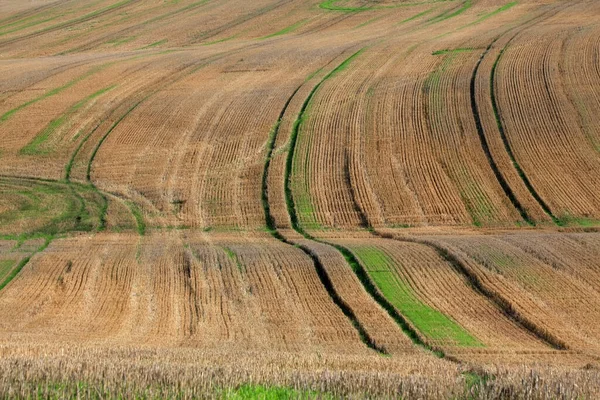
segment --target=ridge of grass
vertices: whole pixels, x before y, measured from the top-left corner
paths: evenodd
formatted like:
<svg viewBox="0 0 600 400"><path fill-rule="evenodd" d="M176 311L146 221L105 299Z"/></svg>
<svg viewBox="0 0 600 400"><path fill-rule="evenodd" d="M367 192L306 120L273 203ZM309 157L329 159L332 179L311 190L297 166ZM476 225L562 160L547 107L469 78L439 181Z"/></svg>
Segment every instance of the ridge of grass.
<svg viewBox="0 0 600 400"><path fill-rule="evenodd" d="M420 1L383 6L360 6L362 7L340 6L335 4L342 2L347 2L347 0L326 0L319 4L319 8L331 11L354 12L358 12L372 10L381 10L397 8L416 6L425 4L429 4L441 2L454 1L452 0L442 0Z"/></svg>
<svg viewBox="0 0 600 400"><path fill-rule="evenodd" d="M136 222L136 227L137 231L140 236L144 236L146 232L146 226L144 218L142 212L138 206L132 201L127 201L126 203L128 206Z"/></svg>
<svg viewBox="0 0 600 400"><path fill-rule="evenodd" d="M308 21L305 19L302 20L297 22L278 31L274 33L264 36L260 38L262 40L282 35L293 32L294 31L306 23Z"/></svg>
<svg viewBox="0 0 600 400"><path fill-rule="evenodd" d="M345 247L337 244L330 243L314 237L305 231L299 222L295 207L294 197L291 188L291 172L300 126L304 118L304 114L315 93L326 80L331 77L347 68L354 58L358 56L364 49L363 48L349 57L324 77L311 91L305 100L294 123L290 137L289 151L287 157L284 175L285 195L287 209L293 229L304 237L305 239L331 246L340 252L367 292L392 318L406 335L410 338L413 343L431 352L442 359L446 355L439 349L434 348L424 341L407 321L384 296L382 296L369 277L365 269L352 252ZM305 251L312 254L312 251L302 246L298 246ZM282 237L277 231L274 236Z"/></svg>
<svg viewBox="0 0 600 400"><path fill-rule="evenodd" d="M6 121L10 118L16 113L29 106L43 100L58 94L107 67L112 63L106 64L91 68L91 70L80 76L68 82L41 95L18 106L6 112L0 116L0 124Z"/></svg>
<svg viewBox="0 0 600 400"><path fill-rule="evenodd" d="M6 287L18 274L28 263L34 255L45 250L50 244L54 238L53 234L45 237L45 242L32 253L24 258L17 264L0 284L0 291Z"/></svg>
<svg viewBox="0 0 600 400"><path fill-rule="evenodd" d="M401 24L409 22L415 20L428 14L437 9L437 5L436 7L429 8L429 9L412 16L399 22L399 24Z"/></svg>
<svg viewBox="0 0 600 400"><path fill-rule="evenodd" d="M460 28L461 29L477 24L487 19L507 10L508 10L518 4L518 1L513 1L504 5L493 11L486 14L485 14L473 22L470 23Z"/></svg>
<svg viewBox="0 0 600 400"><path fill-rule="evenodd" d="M164 39L160 40L142 47L139 49L147 49L159 46L168 42L168 39Z"/></svg>
<svg viewBox="0 0 600 400"><path fill-rule="evenodd" d="M475 49L476 48L466 47L468 48L463 48L447 49L437 50L433 52L432 51L432 55L442 55L460 53L474 51Z"/></svg>
<svg viewBox="0 0 600 400"><path fill-rule="evenodd" d="M401 280L393 270L394 261L389 256L379 249L371 247L361 247L352 249L366 267L367 272L383 295L421 332L427 337L433 340L450 340L462 347L486 347L455 321L438 310L422 302L407 283Z"/></svg>
<svg viewBox="0 0 600 400"><path fill-rule="evenodd" d="M454 11L449 10L445 11L437 16L427 21L430 25L431 24L439 22L455 17L463 13L469 9L472 5L472 0L465 0L460 8Z"/></svg>
<svg viewBox="0 0 600 400"><path fill-rule="evenodd" d="M312 261L321 283L332 301L342 312L356 330L362 342L371 349L383 355L387 354L386 350L375 343L362 324L358 319L351 308L338 294L324 266L316 253L308 247L289 240L282 235L278 230L270 210L268 195L268 176L270 164L272 157L275 143L283 117L288 108L291 101L306 81L299 85L287 100L279 115L278 119L271 130L267 143L267 153L263 169L261 198L264 212L267 231L276 239L284 243L297 248L304 252ZM311 97L321 83L329 77L333 75L335 71L345 66L359 51L348 58L325 76L311 91L309 97ZM290 146L286 163L286 171L291 162L290 157L292 147ZM289 176L285 175L286 189L289 181ZM294 124L294 129L298 129L298 117ZM322 68L310 75L311 78L317 74ZM303 109L305 109L308 102L306 100L303 104ZM287 195L286 196L286 205L289 206Z"/></svg>
<svg viewBox="0 0 600 400"><path fill-rule="evenodd" d="M52 135L55 132L69 120L75 112L94 99L115 88L118 85L112 85L96 92L79 101L73 105L64 113L50 122L43 131L34 137L34 139L20 150L21 154L33 155L48 154L50 151L46 149L39 149Z"/></svg>

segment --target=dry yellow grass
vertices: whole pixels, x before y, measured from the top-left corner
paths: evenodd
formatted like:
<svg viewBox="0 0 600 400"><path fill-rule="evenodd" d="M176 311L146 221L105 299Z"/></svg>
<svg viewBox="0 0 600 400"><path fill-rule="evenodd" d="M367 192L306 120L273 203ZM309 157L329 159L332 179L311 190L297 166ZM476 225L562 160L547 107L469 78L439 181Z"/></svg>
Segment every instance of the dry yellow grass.
<svg viewBox="0 0 600 400"><path fill-rule="evenodd" d="M275 385L337 397L504 398L598 398L600 272L597 268L600 212L600 133L599 4L591 0L459 0L449 1L261 0L238 2L219 0L116 0L28 2L9 0L0 5L0 397L75 397L226 397L239 385Z"/></svg>

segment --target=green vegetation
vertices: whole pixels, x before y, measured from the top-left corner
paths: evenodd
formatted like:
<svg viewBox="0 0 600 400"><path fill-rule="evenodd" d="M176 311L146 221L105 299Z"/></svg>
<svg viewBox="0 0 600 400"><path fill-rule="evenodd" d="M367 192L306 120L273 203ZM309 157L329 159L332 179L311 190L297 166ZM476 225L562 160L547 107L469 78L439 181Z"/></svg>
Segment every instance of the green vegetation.
<svg viewBox="0 0 600 400"><path fill-rule="evenodd" d="M285 400L294 398L305 399L333 399L334 397L326 394L314 391L299 391L291 388L274 386L252 385L244 385L237 388L222 390L217 396L217 398L232 400L244 399L279 400Z"/></svg>
<svg viewBox="0 0 600 400"><path fill-rule="evenodd" d="M317 239L305 231L299 222L291 187L291 174L300 125L304 118L304 114L311 100L315 93L325 80L345 69L355 57L359 55L364 49L363 48L349 57L336 68L323 77L319 83L313 88L305 100L294 124L291 135L284 177L285 187L285 196L288 214L290 218L293 229L307 239L326 244L333 247L341 253L367 292L390 316L413 342L440 357L444 357L444 353L440 349L435 349L423 341L417 332L409 325L405 319L387 299L381 295L369 277L362 265L350 250L343 246ZM312 258L314 262L322 282L327 289L331 297L351 321L358 331L364 343L381 354L385 354L385 350L377 347L356 318L351 310L337 294L323 268L319 269L320 262L317 256L308 248L296 245ZM271 234L280 240L293 245L280 235L275 228ZM272 220L267 214L267 221ZM264 213L268 213L267 207Z"/></svg>
<svg viewBox="0 0 600 400"><path fill-rule="evenodd" d="M139 399L149 399L170 398L174 399L193 398L208 398L222 400L236 400L249 399L264 400L313 399L332 400L338 397L322 392L311 390L298 390L290 387L247 384L225 388L219 387L202 390L199 397L196 391L186 390L170 385L163 385L158 383L144 387L140 385L134 388L113 386L79 380L75 381L70 380L63 382L32 382L28 385L26 398L55 400L67 398L83 398L96 400L107 399L122 399L126 398Z"/></svg>
<svg viewBox="0 0 600 400"><path fill-rule="evenodd" d="M136 39L138 37L136 36L128 36L126 37L118 38L110 40L107 42L105 43L110 44L113 46L118 46L132 41Z"/></svg>
<svg viewBox="0 0 600 400"><path fill-rule="evenodd" d="M84 15L83 16L44 28L33 33L35 35L41 34L50 31L58 29L89 20L109 11L122 7L133 1L134 0L124 0L103 8Z"/></svg>
<svg viewBox="0 0 600 400"><path fill-rule="evenodd" d="M402 281L395 270L395 262L381 250L371 247L361 246L353 249L365 266L369 275L383 295L404 315L410 320L417 329L430 339L467 347L480 347L484 345L471 335L454 321L442 313L419 300L407 282Z"/></svg>
<svg viewBox="0 0 600 400"><path fill-rule="evenodd" d="M94 67L84 74L72 80L57 88L51 90L41 95L18 106L6 112L0 116L0 124L6 121L10 118L16 113L27 107L40 101L48 98L58 94L87 78L107 67L110 64L105 64L100 66Z"/></svg>
<svg viewBox="0 0 600 400"><path fill-rule="evenodd" d="M500 52L493 65L490 76L490 90L492 106L497 126L506 151L511 161L513 166L530 193L544 211L552 220L557 226L564 226L565 222L555 216L550 208L536 191L529 179L515 157L505 132L495 94L495 79L497 71L497 68L506 48L505 46Z"/></svg>
<svg viewBox="0 0 600 400"><path fill-rule="evenodd" d="M469 52L475 50L475 48L457 48L455 49L445 49L439 50L432 52L432 55L442 55L460 53L465 52Z"/></svg>
<svg viewBox="0 0 600 400"><path fill-rule="evenodd" d="M462 28L477 24L483 21L500 13L509 9L518 4L517 0L504 5L493 11L486 14L485 14L473 22L466 25Z"/></svg>
<svg viewBox="0 0 600 400"><path fill-rule="evenodd" d="M7 25L3 26L0 33L0 36L2 36L22 30L29 28L36 25L51 21L59 17L59 15L43 19L37 19L41 15L35 15L28 18L23 19ZM12 27L14 29L6 30L5 29Z"/></svg>
<svg viewBox="0 0 600 400"><path fill-rule="evenodd" d="M3 281L0 284L0 291L9 284L12 279L17 276L17 275L22 269L30 260L34 255L46 249L49 245L53 239L53 236L49 236L45 238L44 243L39 247L31 254L20 261L15 268L13 268Z"/></svg>
<svg viewBox="0 0 600 400"><path fill-rule="evenodd" d="M132 215L134 216L136 223L137 231L140 236L144 236L146 231L146 226L142 211L140 209L134 202L128 200L127 204L130 210Z"/></svg>
<svg viewBox="0 0 600 400"><path fill-rule="evenodd" d="M46 128L33 139L30 143L23 147L20 151L21 154L34 155L39 155L51 153L51 149L45 148L43 146L46 142L53 134L67 123L77 111L89 103L96 98L116 87L116 85L112 85L102 89L90 95L71 106L67 111L57 118L51 121Z"/></svg>
<svg viewBox="0 0 600 400"><path fill-rule="evenodd" d="M426 10L415 15L404 20L399 23L401 24L406 23L417 19L426 15L437 9L437 7L433 7L431 8Z"/></svg>
<svg viewBox="0 0 600 400"><path fill-rule="evenodd" d="M102 209L101 200L89 186L50 181L29 180L2 178L0 182L0 194L11 207L0 214L0 233L16 236L24 235L25 237L40 236L49 236L72 231L90 231L97 227L95 216Z"/></svg>
<svg viewBox="0 0 600 400"><path fill-rule="evenodd" d="M376 5L364 6L357 7L349 6L337 5L340 3L347 3L349 0L326 0L319 4L319 8L327 10L346 12L358 12L372 10L378 10L395 8L415 6L440 2L450 1L452 0L437 0L414 2L380 6Z"/></svg>
<svg viewBox="0 0 600 400"><path fill-rule="evenodd" d="M238 269L240 273L243 273L244 269L244 268L237 255L234 251L229 248L223 245L223 249L229 258L233 260L235 262Z"/></svg>
<svg viewBox="0 0 600 400"><path fill-rule="evenodd" d="M286 34L290 33L294 31L307 22L307 20L305 19L295 23L276 32L272 34L263 37L260 39L266 39Z"/></svg>
<svg viewBox="0 0 600 400"><path fill-rule="evenodd" d="M312 98L321 85L328 79L347 68L354 58L356 58L363 50L363 48L350 56L334 69L324 76L321 80L311 91L305 100L297 117L294 123L290 137L290 150L286 159L285 176L285 189L287 209L294 229L301 233L305 234L304 230L299 224L294 197L292 193L291 184L292 169L297 170L298 166L294 165L299 162L295 156L295 149L301 124L305 119L308 106ZM308 221L316 222L314 211L308 194L308 190L306 187L300 198L302 209L298 211L301 216L308 217ZM308 165L306 159L303 166Z"/></svg>
<svg viewBox="0 0 600 400"><path fill-rule="evenodd" d="M145 46L140 48L141 49L146 49L155 47L160 46L168 42L168 39L164 39L160 40Z"/></svg>
<svg viewBox="0 0 600 400"><path fill-rule="evenodd" d="M205 46L220 43L231 40L237 37L238 36L237 34L228 37L212 41L204 43L202 44Z"/></svg>
<svg viewBox="0 0 600 400"><path fill-rule="evenodd" d="M481 389L487 385L489 381L494 379L494 376L489 374L486 372L481 372L473 370L469 370L462 373L464 379L466 392L465 399L475 399L480 397Z"/></svg>
<svg viewBox="0 0 600 400"><path fill-rule="evenodd" d="M16 260L8 259L3 259L5 260L0 260L0 278L4 277L5 276L9 273L16 262Z"/></svg>
<svg viewBox="0 0 600 400"><path fill-rule="evenodd" d="M472 6L472 0L467 0L463 2L461 7L454 11L450 10L445 11L437 16L427 21L431 24L443 21L457 16L463 13L467 10Z"/></svg>

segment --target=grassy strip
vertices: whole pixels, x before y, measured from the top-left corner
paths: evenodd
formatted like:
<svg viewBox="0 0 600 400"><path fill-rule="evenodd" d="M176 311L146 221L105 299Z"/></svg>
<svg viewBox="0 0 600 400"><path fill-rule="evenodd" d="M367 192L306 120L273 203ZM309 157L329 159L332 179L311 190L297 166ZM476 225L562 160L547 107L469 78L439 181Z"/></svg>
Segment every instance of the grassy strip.
<svg viewBox="0 0 600 400"><path fill-rule="evenodd" d="M15 264L16 260L10 259L6 259L4 260L0 260L0 278L4 277L5 276L11 271L14 264Z"/></svg>
<svg viewBox="0 0 600 400"><path fill-rule="evenodd" d="M413 343L431 352L438 357L444 358L445 354L441 349L433 347L423 340L419 334L407 320L396 308L378 289L369 276L369 274L353 253L345 247L337 244L326 243L336 248L344 257L346 261L351 267L353 271L367 292L388 314L396 323L400 327L404 334L408 336Z"/></svg>
<svg viewBox="0 0 600 400"><path fill-rule="evenodd" d="M161 40L160 40L145 46L140 48L141 49L147 49L159 46L168 42L168 39L163 39Z"/></svg>
<svg viewBox="0 0 600 400"><path fill-rule="evenodd" d="M110 64L105 64L100 66L92 68L91 70L84 74L76 78L57 88L51 90L10 110L6 112L0 116L0 124L6 121L19 111L31 105L48 98L58 94L67 89L96 73L107 67Z"/></svg>
<svg viewBox="0 0 600 400"><path fill-rule="evenodd" d="M429 9L419 13L400 22L400 24L406 23L417 19L426 15L430 13L436 9L438 7L433 7Z"/></svg>
<svg viewBox="0 0 600 400"><path fill-rule="evenodd" d="M467 52L473 51L476 49L472 48L457 48L455 49L445 49L439 50L432 52L432 55L440 55L453 54Z"/></svg>
<svg viewBox="0 0 600 400"><path fill-rule="evenodd" d="M300 21L299 21L272 34L259 38L262 40L282 35L293 32L301 26L305 24L308 21L305 19Z"/></svg>
<svg viewBox="0 0 600 400"><path fill-rule="evenodd" d="M15 221L21 228L24 220L34 221L42 218L41 225L18 235L27 238L36 235L48 236L71 231L91 231L95 225L90 221L90 214L87 209L88 204L78 191L89 191L90 187L82 185L72 185L68 183L35 179L28 179L35 184L26 186L17 193L24 197L20 202L20 209L15 212L0 214L0 223L8 227ZM0 194L11 194L11 191L0 190ZM91 199L89 205L94 204L96 199Z"/></svg>
<svg viewBox="0 0 600 400"><path fill-rule="evenodd" d="M34 36L45 33L51 31L63 28L82 22L92 19L109 11L120 8L124 6L133 1L134 0L124 0L119 2L103 8L84 15L80 17L54 25L20 37L14 39L17 40Z"/></svg>
<svg viewBox="0 0 600 400"><path fill-rule="evenodd" d="M294 198L291 189L291 177L295 150L300 126L304 119L306 109L315 93L324 82L331 77L347 68L351 61L360 54L363 50L361 49L346 59L337 67L328 73L311 91L305 100L294 123L290 137L290 149L286 160L285 173L285 194L287 210L291 220L292 227L306 238L307 234L299 224Z"/></svg>
<svg viewBox="0 0 600 400"><path fill-rule="evenodd" d="M385 309L406 335L416 344L426 349L431 351L439 357L444 357L444 353L440 350L434 349L424 341L416 331L396 309L377 289L369 277L366 271L362 265L350 250L340 245L329 243L315 238L306 232L299 223L293 195L291 188L291 173L300 126L304 118L304 114L313 96L320 86L328 79L346 68L354 58L358 56L363 50L362 49L348 58L337 67L325 76L311 91L304 102L294 124L290 138L290 148L287 156L284 180L285 178L285 191L286 205L293 229L307 239L334 247L341 253L369 295L384 309ZM304 250L310 252L309 248Z"/></svg>
<svg viewBox="0 0 600 400"><path fill-rule="evenodd" d="M91 184L91 170L93 162L101 146L108 137L117 126L136 108L145 100L150 96L148 95L131 106L108 130L102 137L97 144L94 149L88 162L86 173L86 180Z"/></svg>
<svg viewBox="0 0 600 400"><path fill-rule="evenodd" d="M559 350L567 350L568 348L564 342L549 332L544 328L537 325L515 310L511 302L496 292L486 287L475 273L453 254L447 249L433 242L427 241L413 240L413 242L424 244L432 248L457 271L463 275L474 289L486 297L511 320L536 337L541 341L553 348Z"/></svg>
<svg viewBox="0 0 600 400"><path fill-rule="evenodd" d="M143 217L142 211L140 209L135 203L131 201L126 202L130 210L136 221L136 223L137 231L140 236L144 236L146 231L146 226L145 221Z"/></svg>
<svg viewBox="0 0 600 400"><path fill-rule="evenodd" d="M9 274L0 284L0 291L6 287L10 283L12 279L18 275L18 274L34 255L46 249L54 238L53 236L46 236L43 244L31 254L20 261L17 265Z"/></svg>
<svg viewBox="0 0 600 400"><path fill-rule="evenodd" d="M234 261L240 273L244 273L244 268L238 257L236 253L228 247L224 246L223 245L223 249L229 258Z"/></svg>
<svg viewBox="0 0 600 400"><path fill-rule="evenodd" d="M415 2L384 6L372 6L350 7L336 5L342 1L348 1L346 0L326 0L319 4L319 8L332 11L353 12L358 12L372 10L380 10L397 8L415 6L426 4L436 3L441 2L450 1L452 0L438 0Z"/></svg>
<svg viewBox="0 0 600 400"><path fill-rule="evenodd" d="M500 13L509 9L518 4L517 0L506 4L491 12L484 15L473 22L468 24L461 28L461 29L467 27L477 24L483 21Z"/></svg>
<svg viewBox="0 0 600 400"><path fill-rule="evenodd" d="M206 46L220 43L228 41L233 39L237 37L238 35L238 34L227 37L209 42L203 43L202 42L202 46Z"/></svg>
<svg viewBox="0 0 600 400"><path fill-rule="evenodd" d="M416 243L427 246L435 250L440 257L451 265L469 284L476 292L483 296L510 320L527 332L554 349L559 350L568 350L567 344L563 341L544 328L539 326L518 312L514 307L511 302L495 291L487 287L471 269L449 250L442 246L429 240L425 240L414 238L399 238L387 233L381 233L373 228L372 234L380 238L396 240L402 242Z"/></svg>
<svg viewBox="0 0 600 400"><path fill-rule="evenodd" d="M482 343L470 334L457 323L446 315L422 302L418 299L410 285L400 279L394 268L395 262L386 254L377 248L369 247L360 247L353 250L366 267L368 273L382 294L421 332L427 337L433 340L450 341L455 342L458 346L471 347L485 347Z"/></svg>
<svg viewBox="0 0 600 400"><path fill-rule="evenodd" d="M443 21L457 16L463 13L467 10L472 6L472 1L470 0L465 0L460 8L452 12L449 10L444 12L433 18L427 21L431 24Z"/></svg>
<svg viewBox="0 0 600 400"><path fill-rule="evenodd" d="M116 87L116 85L112 85L102 89L90 95L71 106L65 113L50 122L47 127L30 142L20 150L20 154L34 155L50 153L47 149L39 149L51 136L71 118L74 113L89 102Z"/></svg>
<svg viewBox="0 0 600 400"><path fill-rule="evenodd" d="M538 203L546 214L549 216L556 225L561 226L565 225L564 221L558 218L554 215L549 207L537 192L516 159L509 142L503 126L495 93L495 78L498 65L506 47L504 47L499 54L494 63L491 71L490 80L490 89L492 106L498 129L506 151L516 171L532 196Z"/></svg>
<svg viewBox="0 0 600 400"><path fill-rule="evenodd" d="M482 149L483 149L489 164L496 178L503 190L505 194L512 204L522 217L530 226L534 226L536 224L529 215L527 211L517 198L515 194L496 163L494 159L487 141L483 127L479 110L476 99L476 78L482 61L497 39L495 39L486 49L482 54L475 67L472 74L470 84L470 93L472 112L475 122Z"/></svg>
<svg viewBox="0 0 600 400"><path fill-rule="evenodd" d="M274 149L275 143L283 117L291 101L302 86L302 84L296 88L292 94L287 100L279 115L278 119L271 131L267 143L267 153L263 170L261 198L264 212L267 230L273 237L282 242L298 248L311 258L318 276L323 286L334 303L350 321L353 326L357 331L362 342L372 349L382 354L387 354L385 349L378 346L368 333L356 316L350 306L340 297L327 273L326 269L315 252L306 246L302 245L298 245L293 242L286 239L278 230L270 210L268 195L268 175ZM309 99L323 81L347 65L349 61L359 53L358 51L324 77L310 92ZM293 150L290 150L286 163L286 173L293 157ZM297 132L299 116L294 124L294 128L297 138ZM286 174L286 194L288 189L289 175ZM301 110L305 109L308 103L306 99ZM286 202L289 206L288 200L286 195Z"/></svg>
<svg viewBox="0 0 600 400"><path fill-rule="evenodd" d="M54 400L70 398L81 398L97 400L108 399L181 399L194 398L228 400L254 399L259 400L286 400L291 399L318 400L330 400L341 398L327 392L308 389L295 389L291 387L253 384L233 385L229 387L216 386L206 390L197 391L190 388L182 388L177 385L158 383L150 386L128 387L112 387L102 380L88 381L77 379L62 381L48 381L40 382L26 379L25 382L19 382L23 398L34 399L45 399Z"/></svg>
<svg viewBox="0 0 600 400"><path fill-rule="evenodd" d="M1 32L0 31L0 36L2 36L22 30L37 25L47 22L51 21L59 17L60 16L56 16L52 17L36 21L33 21L14 28L14 29ZM11 25L19 25L16 21L15 23L7 25L3 27L3 29L7 28ZM26 21L22 20L17 22L22 23ZM31 19L32 17L28 18Z"/></svg>

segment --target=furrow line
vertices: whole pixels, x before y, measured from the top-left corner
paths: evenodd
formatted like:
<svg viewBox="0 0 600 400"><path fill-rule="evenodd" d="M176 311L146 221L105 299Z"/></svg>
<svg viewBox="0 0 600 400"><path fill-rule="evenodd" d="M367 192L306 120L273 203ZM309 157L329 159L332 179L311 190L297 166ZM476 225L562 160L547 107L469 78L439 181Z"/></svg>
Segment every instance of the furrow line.
<svg viewBox="0 0 600 400"><path fill-rule="evenodd" d="M361 341L370 348L382 354L387 354L386 350L378 346L359 320L349 304L344 301L338 293L318 255L310 248L287 239L278 230L270 210L268 195L268 175L274 146L282 119L291 101L304 84L300 84L293 92L284 105L267 143L267 152L262 179L262 201L267 229L274 238L286 244L297 247L305 253L312 261L318 276L323 286L334 303L349 320L358 333ZM323 78L311 91L304 103L293 126L290 148L286 162L285 185L287 207L289 212L291 203L293 208L293 200L288 195L288 191L292 195L289 186L289 173L291 169L291 161L297 137L298 129L302 115L315 92L321 84L358 54L358 51L343 62ZM289 214L292 221L292 225L296 231L302 233L296 228L298 225L295 213ZM309 238L304 232L303 237Z"/></svg>
<svg viewBox="0 0 600 400"><path fill-rule="evenodd" d="M531 226L535 226L535 223L518 199L500 170L494 159L485 135L481 119L479 108L476 99L476 79L481 63L494 44L498 39L497 37L485 50L480 57L473 71L470 83L470 94L472 111L481 145L490 166L496 178L503 190L505 194L512 204L517 210L523 219Z"/></svg>
<svg viewBox="0 0 600 400"><path fill-rule="evenodd" d="M510 42L510 40L500 52L493 65L490 76L490 86L491 100L497 126L505 149L516 171L533 198L537 201L540 206L544 211L558 227L565 224L553 214L550 208L547 204L541 197L534 187L517 160L511 147L503 125L495 93L495 80L497 68L501 58Z"/></svg>

